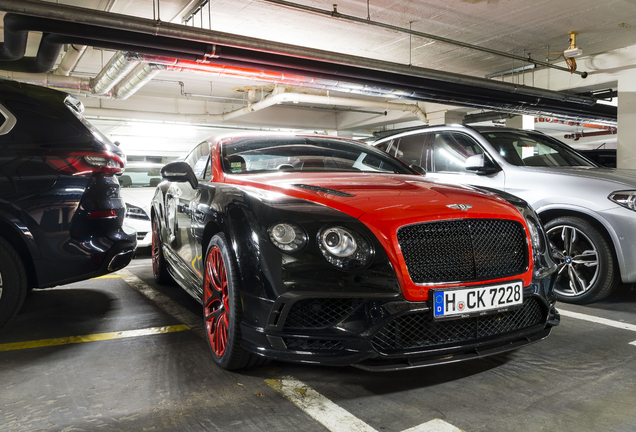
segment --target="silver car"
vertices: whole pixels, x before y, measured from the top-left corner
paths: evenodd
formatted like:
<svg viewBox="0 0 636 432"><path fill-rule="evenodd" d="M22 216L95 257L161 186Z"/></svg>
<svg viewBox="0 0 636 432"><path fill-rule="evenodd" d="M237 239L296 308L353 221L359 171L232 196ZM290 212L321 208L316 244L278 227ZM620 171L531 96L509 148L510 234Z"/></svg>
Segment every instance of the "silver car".
<svg viewBox="0 0 636 432"><path fill-rule="evenodd" d="M401 133L378 140L374 145L411 165L424 168L429 179L456 184L465 184L502 190L521 197L534 207L544 223L559 270L555 290L560 300L573 303L589 303L609 295L619 282L636 283L636 170L600 168L563 143L540 132L494 127L469 127L457 125L424 128Z"/></svg>

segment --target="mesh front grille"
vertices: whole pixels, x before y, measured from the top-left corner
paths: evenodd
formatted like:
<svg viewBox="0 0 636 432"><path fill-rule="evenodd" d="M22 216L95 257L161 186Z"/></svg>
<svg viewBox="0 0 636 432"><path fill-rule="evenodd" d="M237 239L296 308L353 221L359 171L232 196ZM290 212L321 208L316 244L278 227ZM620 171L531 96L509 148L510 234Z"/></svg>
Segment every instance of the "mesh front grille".
<svg viewBox="0 0 636 432"><path fill-rule="evenodd" d="M313 339L293 338L284 338L284 341L288 349L293 350L299 350L322 351L329 350L327 351L339 350L343 350L344 346L338 341L328 340Z"/></svg>
<svg viewBox="0 0 636 432"><path fill-rule="evenodd" d="M411 280L416 283L427 283L482 280L510 276L520 274L526 270L528 261L525 231L522 224L516 221L496 219L466 219L462 220L426 223L408 226L398 229L397 236Z"/></svg>
<svg viewBox="0 0 636 432"><path fill-rule="evenodd" d="M340 298L313 298L311 299L304 299L294 303L286 319L284 326L286 328L325 328L335 325L356 310L361 303L360 299Z"/></svg>
<svg viewBox="0 0 636 432"><path fill-rule="evenodd" d="M375 334L372 340L372 344L377 351L388 354L411 349L429 347L451 343L464 342L484 337L492 336L520 330L545 322L546 317L537 299L531 298L524 301L522 308L492 315L435 322L430 311L419 312L405 315L396 318L388 323Z"/></svg>

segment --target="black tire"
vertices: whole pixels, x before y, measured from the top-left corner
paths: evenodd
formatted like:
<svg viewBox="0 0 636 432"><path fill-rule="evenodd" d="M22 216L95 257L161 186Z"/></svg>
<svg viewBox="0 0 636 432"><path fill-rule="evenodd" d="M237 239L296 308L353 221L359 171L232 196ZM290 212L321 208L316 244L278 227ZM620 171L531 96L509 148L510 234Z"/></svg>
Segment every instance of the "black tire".
<svg viewBox="0 0 636 432"><path fill-rule="evenodd" d="M619 285L619 274L611 243L603 234L588 221L579 217L563 216L549 221L545 226L552 251L553 258L557 264L559 273L555 285L555 292L559 301L570 303L583 304L594 302L606 297Z"/></svg>
<svg viewBox="0 0 636 432"><path fill-rule="evenodd" d="M156 282L166 285L174 284L174 280L168 271L166 261L162 251L161 232L159 222L157 217L152 218L152 234L151 257L153 269L153 275Z"/></svg>
<svg viewBox="0 0 636 432"><path fill-rule="evenodd" d="M223 234L216 234L211 240L206 252L204 266L203 298L204 302L204 326L206 330L208 344L214 360L220 368L227 370L233 370L265 364L268 360L250 353L241 347L242 335L240 325L243 316L240 296L238 275L235 263L226 240Z"/></svg>
<svg viewBox="0 0 636 432"><path fill-rule="evenodd" d="M20 257L15 250L5 239L0 237L0 329L20 310L27 292L27 279L23 263Z"/></svg>

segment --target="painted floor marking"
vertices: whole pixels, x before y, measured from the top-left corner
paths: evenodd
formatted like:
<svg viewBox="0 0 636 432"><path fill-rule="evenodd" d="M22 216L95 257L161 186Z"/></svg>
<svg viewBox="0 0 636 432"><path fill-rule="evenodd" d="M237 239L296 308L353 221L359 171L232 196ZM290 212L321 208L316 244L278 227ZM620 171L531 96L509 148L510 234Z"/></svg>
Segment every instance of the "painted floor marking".
<svg viewBox="0 0 636 432"><path fill-rule="evenodd" d="M109 274L107 275L101 276L93 278L91 279L103 279L116 278L120 278L121 276L117 274Z"/></svg>
<svg viewBox="0 0 636 432"><path fill-rule="evenodd" d="M306 385L292 377L284 377L280 379L265 380L269 385L278 391L308 414L333 432L377 432L376 430ZM206 335L203 325L203 319L156 290L126 269L117 272L130 286L154 302L163 310L186 325L196 334L205 339ZM440 419L436 419L406 430L403 432L461 432L461 430Z"/></svg>
<svg viewBox="0 0 636 432"><path fill-rule="evenodd" d="M109 332L96 334L56 338L33 341L0 344L0 352L54 346L79 343L93 342L136 337L171 333L189 330L189 326L184 325L156 327L143 329L114 332Z"/></svg>
<svg viewBox="0 0 636 432"><path fill-rule="evenodd" d="M601 324L612 327L629 331L636 332L636 325L631 324L607 319L575 312L566 310L559 308L559 312L561 315L590 322ZM628 343L636 346L636 341Z"/></svg>
<svg viewBox="0 0 636 432"><path fill-rule="evenodd" d="M337 405L302 382L290 376L286 376L276 379L265 380L269 385L297 406L332 432L378 432L376 430L344 409ZM403 432L461 432L461 430L440 419L436 419L409 429Z"/></svg>
<svg viewBox="0 0 636 432"><path fill-rule="evenodd" d="M169 297L159 292L144 282L125 268L117 272L124 280L128 285L154 302L163 310L187 326L197 335L205 339L206 333L203 324L203 319L202 310L200 315L196 315L189 310L175 302ZM175 289L182 289L179 287L175 286Z"/></svg>

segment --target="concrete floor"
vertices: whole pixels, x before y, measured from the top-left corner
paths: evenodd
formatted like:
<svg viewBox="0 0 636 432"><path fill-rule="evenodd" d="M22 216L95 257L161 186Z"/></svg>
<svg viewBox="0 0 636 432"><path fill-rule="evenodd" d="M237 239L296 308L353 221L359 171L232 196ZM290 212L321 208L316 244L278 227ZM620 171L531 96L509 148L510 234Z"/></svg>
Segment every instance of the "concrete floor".
<svg viewBox="0 0 636 432"><path fill-rule="evenodd" d="M153 281L149 256L141 255L126 269L154 289L146 289L146 294L159 292L173 300L161 304L180 318L171 315L120 277L95 279L52 289L32 291L19 315L0 332L0 431L304 431L349 430L395 432L410 431L636 431L636 346L629 343L636 340L636 292L626 285L605 301L583 307L562 304L560 309L633 325L624 329L563 315L561 324L547 340L508 354L480 360L394 373L368 373L352 367L332 368L273 362L259 369L235 373L221 371L211 359L206 342L194 331L187 330L170 333L1 351L4 344L179 325L183 321L200 322L200 306L178 287L157 286ZM310 416L306 405L292 403L275 389L278 378L292 376L335 404L319 408L329 417L344 413L358 422L355 427L344 423L328 428ZM436 418L443 420L442 425L426 423Z"/></svg>

